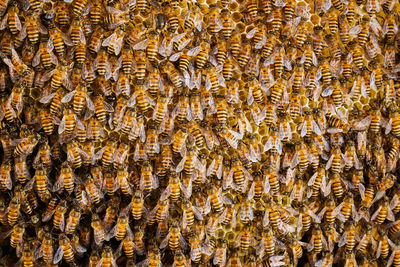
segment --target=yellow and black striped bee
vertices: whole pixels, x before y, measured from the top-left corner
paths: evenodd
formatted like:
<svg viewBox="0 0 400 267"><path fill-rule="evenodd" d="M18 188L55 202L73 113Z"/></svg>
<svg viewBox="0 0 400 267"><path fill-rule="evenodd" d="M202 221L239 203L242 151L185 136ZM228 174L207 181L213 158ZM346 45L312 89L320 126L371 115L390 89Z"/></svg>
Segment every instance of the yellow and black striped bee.
<svg viewBox="0 0 400 267"><path fill-rule="evenodd" d="M72 10L75 17L79 17L82 15L82 11L83 13L85 7L87 6L88 2L87 0L77 0L73 2L72 6Z"/></svg>

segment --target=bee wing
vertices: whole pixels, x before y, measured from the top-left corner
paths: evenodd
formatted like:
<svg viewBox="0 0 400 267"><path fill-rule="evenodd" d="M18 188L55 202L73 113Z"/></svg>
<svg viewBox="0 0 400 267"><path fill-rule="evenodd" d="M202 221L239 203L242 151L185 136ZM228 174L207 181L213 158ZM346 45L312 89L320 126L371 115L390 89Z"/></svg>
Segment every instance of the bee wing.
<svg viewBox="0 0 400 267"><path fill-rule="evenodd" d="M371 121L371 116L368 116L362 119L355 120L352 125L353 129L357 131L361 131L366 130L366 128L370 125Z"/></svg>
<svg viewBox="0 0 400 267"><path fill-rule="evenodd" d="M58 179L57 180L54 184L52 190L53 192L57 192L58 191L64 186L64 179L63 175L59 175Z"/></svg>
<svg viewBox="0 0 400 267"><path fill-rule="evenodd" d="M0 24L0 30L3 30L7 27L8 23L8 13L7 13L2 20Z"/></svg>
<svg viewBox="0 0 400 267"><path fill-rule="evenodd" d="M277 267L282 266L286 265L285 264L285 255L281 255L283 256L273 256L269 258L271 263L271 266Z"/></svg>
<svg viewBox="0 0 400 267"><path fill-rule="evenodd" d="M334 155L332 154L327 163L325 167L326 171L327 170L331 167L333 161Z"/></svg>
<svg viewBox="0 0 400 267"><path fill-rule="evenodd" d="M180 51L186 47L192 40L191 38L188 38L181 43L180 44L178 47L178 51Z"/></svg>
<svg viewBox="0 0 400 267"><path fill-rule="evenodd" d="M386 67L386 68L390 65L392 60L390 59L395 58L395 52L394 50L392 51L386 51L385 55L384 56L384 67Z"/></svg>
<svg viewBox="0 0 400 267"><path fill-rule="evenodd" d="M86 95L86 100L88 109L92 111L95 111L95 107L94 104L89 95Z"/></svg>
<svg viewBox="0 0 400 267"><path fill-rule="evenodd" d="M74 242L74 250L79 254L84 253L88 250L86 248L79 244L75 244Z"/></svg>
<svg viewBox="0 0 400 267"><path fill-rule="evenodd" d="M232 168L226 177L224 177L223 182L223 187L224 189L228 188L232 185L233 181L233 170Z"/></svg>
<svg viewBox="0 0 400 267"><path fill-rule="evenodd" d="M385 131L385 135L386 135L391 131L392 127L392 118L390 118L385 127L386 128Z"/></svg>
<svg viewBox="0 0 400 267"><path fill-rule="evenodd" d="M371 217L371 221L374 221L377 216L382 208L382 206L379 206L379 207Z"/></svg>
<svg viewBox="0 0 400 267"><path fill-rule="evenodd" d="M253 145L250 145L250 152L251 160L254 162L261 161L261 156L258 145L257 144L257 149L255 149Z"/></svg>
<svg viewBox="0 0 400 267"><path fill-rule="evenodd" d="M318 173L319 172L315 172L314 174L310 179L307 184L309 186L313 185L315 181L316 177L317 179Z"/></svg>
<svg viewBox="0 0 400 267"><path fill-rule="evenodd" d="M398 204L400 200L399 197L399 195L397 194L395 194L392 199L389 205L389 206L391 210L395 208Z"/></svg>
<svg viewBox="0 0 400 267"><path fill-rule="evenodd" d="M395 216L393 212L392 213L392 209L388 208L387 217L386 219L393 222L394 220L395 222Z"/></svg>
<svg viewBox="0 0 400 267"><path fill-rule="evenodd" d="M327 182L326 176L324 175L321 185L321 190L324 196L325 197L329 195L331 190L331 183L332 183L331 181Z"/></svg>
<svg viewBox="0 0 400 267"><path fill-rule="evenodd" d="M35 67L38 65L39 65L39 64L41 60L41 50L40 47L32 60L32 66Z"/></svg>
<svg viewBox="0 0 400 267"><path fill-rule="evenodd" d="M58 130L58 134L62 134L64 132L65 128L65 117L64 115L59 125Z"/></svg>
<svg viewBox="0 0 400 267"><path fill-rule="evenodd" d="M118 226L117 223L104 237L104 239L108 241L116 235ZM101 241L102 240L98 239L99 243L101 243ZM97 229L99 230L97 231L105 231L103 230ZM99 238L101 235L102 234L98 234ZM94 236L96 237L96 233ZM101 225L100 227L102 227ZM97 242L96 243L97 245Z"/></svg>
<svg viewBox="0 0 400 267"><path fill-rule="evenodd" d="M384 196L385 196L386 191L380 191L378 192L377 192L372 202L373 203L374 203L380 199Z"/></svg>
<svg viewBox="0 0 400 267"><path fill-rule="evenodd" d="M192 209L195 216L197 220L201 220L200 221L204 219L201 211L200 208L197 207L192 205Z"/></svg>
<svg viewBox="0 0 400 267"><path fill-rule="evenodd" d="M96 154L94 156L94 160L97 160L101 158L105 150L105 147L103 147L103 148L96 152Z"/></svg>
<svg viewBox="0 0 400 267"><path fill-rule="evenodd" d="M158 51L158 52L161 56L165 57L168 56L166 41L165 37L159 46Z"/></svg>
<svg viewBox="0 0 400 267"><path fill-rule="evenodd" d="M63 103L67 103L71 101L76 92L76 90L74 90L70 92L63 97L61 101Z"/></svg>
<svg viewBox="0 0 400 267"><path fill-rule="evenodd" d="M360 33L362 28L360 24L359 24L355 26L351 28L350 28L349 32L351 36L352 35L354 37L355 37Z"/></svg>
<svg viewBox="0 0 400 267"><path fill-rule="evenodd" d="M249 39L253 38L258 29L256 26L255 28L254 28L251 30L246 34L246 38Z"/></svg>
<svg viewBox="0 0 400 267"><path fill-rule="evenodd" d="M292 160L291 163L290 168L293 169L299 164L300 160L300 155L299 157L298 153L295 153L293 157L292 156Z"/></svg>
<svg viewBox="0 0 400 267"><path fill-rule="evenodd" d="M2 231L0 234L0 238L4 239L8 237L13 231L13 229L8 229L10 230Z"/></svg>
<svg viewBox="0 0 400 267"><path fill-rule="evenodd" d="M116 42L114 44L114 51L116 56L118 56L119 55L122 48L124 37L125 36L120 36L122 37L117 38Z"/></svg>
<svg viewBox="0 0 400 267"><path fill-rule="evenodd" d="M248 200L249 200L253 199L255 192L255 183L253 182L249 190L248 195Z"/></svg>
<svg viewBox="0 0 400 267"><path fill-rule="evenodd" d="M53 264L58 264L61 260L63 256L64 252L61 246L59 246L54 256L53 260Z"/></svg>
<svg viewBox="0 0 400 267"><path fill-rule="evenodd" d="M165 238L164 238L160 244L160 249L164 249L168 244L169 238L170 238L170 234L169 232Z"/></svg>
<svg viewBox="0 0 400 267"><path fill-rule="evenodd" d="M286 6L286 2L283 0L276 0L274 4L274 5L278 7L282 7Z"/></svg>
<svg viewBox="0 0 400 267"><path fill-rule="evenodd" d="M85 130L85 126L81 120L80 121L76 115L74 115L76 123L76 126L78 129Z"/></svg>
<svg viewBox="0 0 400 267"><path fill-rule="evenodd" d="M176 61L181 57L182 53L183 52L178 52L174 54L169 57L169 61L174 62Z"/></svg>
<svg viewBox="0 0 400 267"><path fill-rule="evenodd" d="M330 86L326 88L321 94L322 97L326 97L332 95L332 93L333 91L331 86Z"/></svg>
<svg viewBox="0 0 400 267"><path fill-rule="evenodd" d="M314 119L312 122L312 126L314 133L318 135L322 135L322 133L318 125L315 121Z"/></svg>
<svg viewBox="0 0 400 267"><path fill-rule="evenodd" d="M341 247L347 242L347 232L344 232L339 241L338 246Z"/></svg>
<svg viewBox="0 0 400 267"><path fill-rule="evenodd" d="M203 130L203 134L208 148L211 149L213 149L214 145L219 145L219 142L215 136L213 132L208 132L210 131Z"/></svg>
<svg viewBox="0 0 400 267"><path fill-rule="evenodd" d="M197 170L198 170L202 173L204 173L206 170L206 164L203 165L199 159L195 156L194 161L194 165Z"/></svg>
<svg viewBox="0 0 400 267"><path fill-rule="evenodd" d="M178 164L176 168L176 172L180 172L182 171L184 167L184 162L185 164L186 160L185 154L182 159L179 164Z"/></svg>
<svg viewBox="0 0 400 267"><path fill-rule="evenodd" d="M273 142L272 142L273 140L272 139L274 138L270 137L269 138L265 144L264 145L264 152L269 151L273 146Z"/></svg>
<svg viewBox="0 0 400 267"><path fill-rule="evenodd" d="M194 87L197 87L195 88L200 89L201 87L202 74L203 73L199 72L197 78L195 77L195 73L192 73L192 80L194 81L193 84L194 82Z"/></svg>
<svg viewBox="0 0 400 267"><path fill-rule="evenodd" d="M227 136L225 136L226 141L230 144L229 145L236 149L237 149L238 144L238 140L236 139L239 134L229 129L229 130L234 137L235 138L231 138Z"/></svg>
<svg viewBox="0 0 400 267"><path fill-rule="evenodd" d="M59 228L61 232L64 232L65 222L65 215L63 212L60 216L60 223Z"/></svg>
<svg viewBox="0 0 400 267"><path fill-rule="evenodd" d="M21 31L22 25L19 17L17 13L15 13L13 14L15 21L14 21L16 29L19 31Z"/></svg>
<svg viewBox="0 0 400 267"><path fill-rule="evenodd" d="M188 56L196 56L201 50L201 46L199 46L201 45L197 46L189 50L187 53Z"/></svg>
<svg viewBox="0 0 400 267"><path fill-rule="evenodd" d="M112 105L105 101L103 101L104 106L104 110L108 112L114 112L114 109Z"/></svg>
<svg viewBox="0 0 400 267"><path fill-rule="evenodd" d="M301 128L301 137L304 137L307 133L307 121L304 121Z"/></svg>
<svg viewBox="0 0 400 267"><path fill-rule="evenodd" d="M249 90L247 99L247 103L248 105L252 105L252 104L254 101L254 97L252 92L252 88L253 87L249 86Z"/></svg>
<svg viewBox="0 0 400 267"><path fill-rule="evenodd" d="M117 38L117 34L115 32L109 36L105 39L104 40L102 43L102 46L108 46L112 44L113 44L114 40Z"/></svg>

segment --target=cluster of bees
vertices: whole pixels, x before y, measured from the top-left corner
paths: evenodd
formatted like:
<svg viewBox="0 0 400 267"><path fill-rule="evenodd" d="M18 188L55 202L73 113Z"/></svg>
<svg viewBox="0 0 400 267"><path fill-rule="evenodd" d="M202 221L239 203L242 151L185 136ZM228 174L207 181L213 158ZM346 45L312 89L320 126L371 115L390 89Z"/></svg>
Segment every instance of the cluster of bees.
<svg viewBox="0 0 400 267"><path fill-rule="evenodd" d="M18 263L24 266L276 266L400 266L400 191L398 165L400 144L399 85L400 33L398 29L400 6L397 0L317 0L313 1L275 0L200 1L178 0L71 0L0 0L0 61L0 139L2 149L0 171L0 265L9 266Z"/></svg>

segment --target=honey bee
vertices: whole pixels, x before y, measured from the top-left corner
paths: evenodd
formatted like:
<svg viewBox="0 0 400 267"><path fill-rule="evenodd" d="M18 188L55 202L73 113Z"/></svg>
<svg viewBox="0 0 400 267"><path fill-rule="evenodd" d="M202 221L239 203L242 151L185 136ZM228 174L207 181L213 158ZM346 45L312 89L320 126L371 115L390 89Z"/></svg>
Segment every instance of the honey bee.
<svg viewBox="0 0 400 267"><path fill-rule="evenodd" d="M117 222L115 226L111 231L106 237L106 241L107 240L111 237L116 237L114 238L118 241L121 241L125 236L126 235L132 235L132 232L128 223L129 223L129 218L128 216L124 214L120 214L120 215L117 220Z"/></svg>
<svg viewBox="0 0 400 267"><path fill-rule="evenodd" d="M4 63L9 67L9 70L12 81L13 79L14 81L18 74L18 76L26 76L30 74L31 74L32 70L21 60L18 54L13 47L12 49L11 47L11 60L8 58L3 58Z"/></svg>
<svg viewBox="0 0 400 267"><path fill-rule="evenodd" d="M11 169L12 166L10 162L6 162L0 165L0 181L1 189L4 190L11 190L12 188Z"/></svg>
<svg viewBox="0 0 400 267"><path fill-rule="evenodd" d="M214 257L213 262L213 264L220 266L224 266L226 262L227 258L227 241L224 239L220 240L219 241L216 248Z"/></svg>
<svg viewBox="0 0 400 267"><path fill-rule="evenodd" d="M75 176L72 170L72 169L67 162L65 163L64 163L61 169L59 177L57 181L54 185L53 189L54 191L58 191L61 187L64 187L67 192L71 194L74 189L74 184Z"/></svg>
<svg viewBox="0 0 400 267"><path fill-rule="evenodd" d="M68 207L66 201L62 200L64 201L60 201L55 210L53 220L53 225L54 227L62 232L64 231L65 223L64 217Z"/></svg>
<svg viewBox="0 0 400 267"><path fill-rule="evenodd" d="M217 213L222 213L224 208L224 203L222 199L221 198L221 192L222 188L218 189L212 186L211 186L206 190L209 192L209 196L205 204L205 209L203 212L206 214L208 214L212 207Z"/></svg>
<svg viewBox="0 0 400 267"><path fill-rule="evenodd" d="M88 1L86 0L81 0L77 1L74 1L72 5L72 9L74 16L78 17L81 16L82 13L85 7L88 3Z"/></svg>
<svg viewBox="0 0 400 267"><path fill-rule="evenodd" d="M122 133L130 136L131 130L135 133L134 129L135 131L137 123L136 120L136 113L134 109L128 109L123 116L122 119L121 124L115 129L121 128ZM134 137L137 138L137 136Z"/></svg>
<svg viewBox="0 0 400 267"><path fill-rule="evenodd" d="M115 127L119 126L121 124L122 120L124 117L125 112L128 107L128 100L126 97L122 96L117 99L116 105L114 109L114 112L112 120L112 125ZM130 104L129 107L131 106Z"/></svg>
<svg viewBox="0 0 400 267"><path fill-rule="evenodd" d="M81 35L83 35L82 26L82 22L80 18L78 17L76 17L72 19L70 28L69 33L70 31L70 37L71 41L74 46L77 46L78 44L81 39Z"/></svg>
<svg viewBox="0 0 400 267"><path fill-rule="evenodd" d="M122 72L119 76L116 91L117 95L121 95L121 94L125 96L129 96L131 91L131 87L129 84L129 80L128 76L123 73Z"/></svg>
<svg viewBox="0 0 400 267"><path fill-rule="evenodd" d="M104 36L105 33L103 28L102 27L98 27L96 28L95 28L94 32L88 44L88 48L90 52L95 53L99 52L100 49L102 45L102 40Z"/></svg>
<svg viewBox="0 0 400 267"><path fill-rule="evenodd" d="M18 181L22 184L26 183L26 182L30 177L30 176L27 165L26 159L24 156L20 156L15 158L14 163L14 167L15 175ZM1 171L1 176L2 178L0 180L6 185L7 185L8 173L12 169L8 169L8 164L2 164ZM5 168L3 170L3 165L4 165Z"/></svg>
<svg viewBox="0 0 400 267"><path fill-rule="evenodd" d="M42 250L43 258L46 263L51 263L53 259L54 254L53 243L53 239L50 233L49 232L45 232L43 237L41 249Z"/></svg>
<svg viewBox="0 0 400 267"><path fill-rule="evenodd" d="M27 244L25 244L22 251L22 261L25 267L26 266L33 266L34 261L33 256L34 256L32 251L29 245Z"/></svg>
<svg viewBox="0 0 400 267"><path fill-rule="evenodd" d="M24 156L31 154L34 148L35 148L39 141L39 135L32 134L25 138L21 140L18 141L20 141L18 145L16 147L14 151L14 155L17 156L25 155Z"/></svg>
<svg viewBox="0 0 400 267"><path fill-rule="evenodd" d="M169 214L169 201L167 200L159 200L159 201L155 208L148 214L148 218L147 219L151 221L149 222L155 221L160 222L166 220Z"/></svg>
<svg viewBox="0 0 400 267"><path fill-rule="evenodd" d="M132 193L130 185L128 181L128 176L129 174L126 168L121 168L117 170L116 181L118 183L122 193L126 195L132 195Z"/></svg>
<svg viewBox="0 0 400 267"><path fill-rule="evenodd" d="M160 200L164 200L168 198L170 198L171 202L176 202L180 196L181 190L187 193L185 195L189 197L191 195L185 191L186 189L180 181L178 175L175 173L174 173L172 174L167 187L163 193L160 197Z"/></svg>
<svg viewBox="0 0 400 267"><path fill-rule="evenodd" d="M400 136L399 130L399 126L398 113L396 108L394 107L393 106L390 110L389 119L390 117L388 124L387 124L385 133L387 134L391 131L394 136Z"/></svg>
<svg viewBox="0 0 400 267"><path fill-rule="evenodd" d="M233 158L232 159L231 168L232 168L228 175L225 182L225 187L229 187L232 183L233 182L235 183L234 188L238 190L245 190L246 187L249 180L252 180L251 174L245 169L240 160L236 157L235 157Z"/></svg>
<svg viewBox="0 0 400 267"><path fill-rule="evenodd" d="M114 199L111 199L110 202L109 206L107 207L105 217L104 215L103 225L106 231L109 232L109 230L114 224L118 214L118 208L111 205L114 205L110 203L112 203ZM119 198L115 196L114 196L113 198Z"/></svg>
<svg viewBox="0 0 400 267"><path fill-rule="evenodd" d="M42 41L39 46L39 48L37 52L32 60L32 66L37 66L42 62L44 69L48 69L53 65L51 64L58 65L58 60L57 58L52 51L53 51L54 47L53 43L51 41L47 41L47 42Z"/></svg>
<svg viewBox="0 0 400 267"><path fill-rule="evenodd" d="M67 160L74 168L78 168L82 165L83 161L82 156L83 152L82 149L80 149L76 141L72 141L67 144Z"/></svg>
<svg viewBox="0 0 400 267"><path fill-rule="evenodd" d="M95 158L99 158L101 154L101 159L103 167L107 167L111 165L113 163L116 147L117 149L117 142L111 140L109 141L108 141L105 147L96 153Z"/></svg>
<svg viewBox="0 0 400 267"><path fill-rule="evenodd" d="M66 3L59 3L61 4L57 6L55 17L56 22L62 27L66 27L68 24L70 20L69 12L68 11L68 7Z"/></svg>
<svg viewBox="0 0 400 267"><path fill-rule="evenodd" d="M11 33L10 33L7 31L6 31L3 36L2 43L1 42L2 46L1 51L3 54L8 56L11 55L12 47L13 46Z"/></svg>
<svg viewBox="0 0 400 267"><path fill-rule="evenodd" d="M22 239L25 232L25 227L21 224L20 223L14 225L11 232L10 243L11 247L15 248L20 245L21 245L23 239Z"/></svg>
<svg viewBox="0 0 400 267"><path fill-rule="evenodd" d="M97 204L103 196L102 195L95 183L95 182L92 178L88 178L85 183L85 188L89 198L92 202Z"/></svg>
<svg viewBox="0 0 400 267"><path fill-rule="evenodd" d="M101 258L98 254L97 252L94 252L90 255L89 260L89 266L91 267L93 267L97 266L101 259Z"/></svg>
<svg viewBox="0 0 400 267"><path fill-rule="evenodd" d="M109 196L113 196L115 191L116 191L118 185L113 173L109 171L105 173L104 174L104 179L106 192Z"/></svg>
<svg viewBox="0 0 400 267"><path fill-rule="evenodd" d="M61 235L59 241L60 246L58 250L56 252L54 256L53 262L54 264L58 263L63 257L67 262L71 262L70 263L74 261L74 254L70 240L66 235L62 234Z"/></svg>
<svg viewBox="0 0 400 267"><path fill-rule="evenodd" d="M53 45L54 46L54 50L58 56L64 56L66 52L65 45L64 43L69 44L70 44L70 41L57 26L53 25L50 25L49 29L50 41ZM30 32L28 27L27 25L27 29L28 39L29 37L29 32ZM32 29L34 31L35 27L33 23ZM38 30L36 29L36 33L39 34Z"/></svg>
<svg viewBox="0 0 400 267"><path fill-rule="evenodd" d="M147 191L147 192L152 190L158 188L159 184L157 177L156 178L153 174L153 169L149 162L147 161L143 162L142 171L140 182L140 189L143 191Z"/></svg>
<svg viewBox="0 0 400 267"><path fill-rule="evenodd" d="M242 46L239 53L238 54L237 58L238 64L240 68L244 68L246 66L250 59L251 47L250 43L247 41L243 42L242 41Z"/></svg>
<svg viewBox="0 0 400 267"><path fill-rule="evenodd" d="M161 249L167 246L168 245L171 250L175 251L177 250L184 245L186 245L186 242L183 237L181 233L181 230L179 225L177 221L173 222L169 230L168 234L165 238L160 244Z"/></svg>
<svg viewBox="0 0 400 267"><path fill-rule="evenodd" d="M376 211L371 217L371 220L375 222L377 225L381 224L387 219L393 221L395 220L394 216L389 204L389 199L386 197L384 197L384 198L378 209Z"/></svg>
<svg viewBox="0 0 400 267"><path fill-rule="evenodd" d="M121 50L122 69L125 74L130 74L132 70L133 64L133 53L132 49L125 47Z"/></svg>
<svg viewBox="0 0 400 267"><path fill-rule="evenodd" d="M92 214L92 216L91 227L93 228L93 232L95 243L98 245L102 244L102 243L105 239L105 230L100 219L97 214Z"/></svg>
<svg viewBox="0 0 400 267"><path fill-rule="evenodd" d="M40 163L43 167L47 168L47 169L51 167L52 163L50 148L49 144L46 142L42 142L40 146L39 145L39 150L34 160L33 164L36 166Z"/></svg>
<svg viewBox="0 0 400 267"><path fill-rule="evenodd" d="M71 234L75 232L76 228L79 223L81 216L81 212L79 208L78 207L74 207L70 212L66 223L65 229L65 233L67 234Z"/></svg>
<svg viewBox="0 0 400 267"><path fill-rule="evenodd" d="M140 142L143 143L145 140L146 134L145 136L144 120L143 116L137 114L136 121L133 122L133 126L130 133L129 134L128 138L130 139L128 140L133 140L139 137ZM139 143L138 141L137 146Z"/></svg>
<svg viewBox="0 0 400 267"><path fill-rule="evenodd" d="M140 191L138 190L133 194L132 199L132 203L131 210L133 218L133 219L138 220L140 220L143 215L144 209L145 209L143 205L143 193Z"/></svg>

